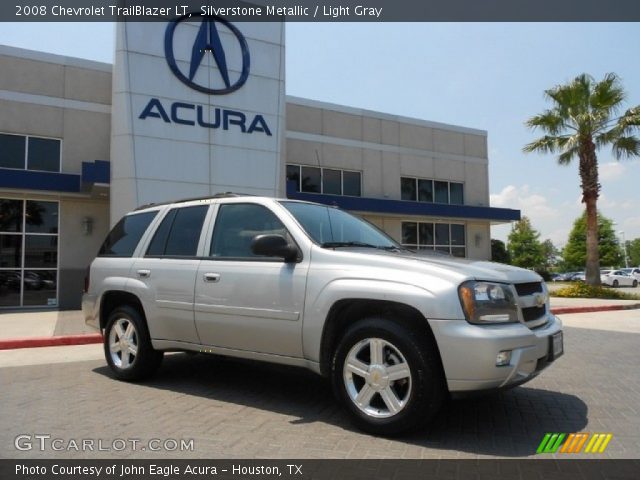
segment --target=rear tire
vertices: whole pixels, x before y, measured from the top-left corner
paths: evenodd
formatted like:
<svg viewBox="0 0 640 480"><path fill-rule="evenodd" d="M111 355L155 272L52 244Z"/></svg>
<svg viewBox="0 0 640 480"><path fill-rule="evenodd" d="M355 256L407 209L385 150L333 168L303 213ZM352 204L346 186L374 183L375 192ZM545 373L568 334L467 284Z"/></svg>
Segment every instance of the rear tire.
<svg viewBox="0 0 640 480"><path fill-rule="evenodd" d="M116 308L110 315L104 333L104 350L107 363L118 379L128 381L135 381L147 378L153 374L160 365L163 357L163 352L154 350L152 346L150 336L145 322L141 314L133 307L126 305Z"/></svg>
<svg viewBox="0 0 640 480"><path fill-rule="evenodd" d="M348 329L338 344L333 356L331 374L334 392L347 409L356 425L362 430L379 435L391 435L422 428L430 421L440 408L445 398L445 385L436 345L426 332L417 332L390 320L380 317L371 317L358 322Z"/></svg>

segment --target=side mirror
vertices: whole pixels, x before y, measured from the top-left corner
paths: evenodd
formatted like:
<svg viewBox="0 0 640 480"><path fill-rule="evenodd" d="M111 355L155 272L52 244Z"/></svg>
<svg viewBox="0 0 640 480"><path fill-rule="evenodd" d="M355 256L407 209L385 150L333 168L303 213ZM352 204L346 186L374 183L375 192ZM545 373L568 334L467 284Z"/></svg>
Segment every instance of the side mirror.
<svg viewBox="0 0 640 480"><path fill-rule="evenodd" d="M283 258L285 262L290 263L295 262L298 258L299 251L297 247L287 242L287 241L282 235L269 234L265 235L258 235L253 238L251 245L251 250L253 254L262 256L277 257Z"/></svg>

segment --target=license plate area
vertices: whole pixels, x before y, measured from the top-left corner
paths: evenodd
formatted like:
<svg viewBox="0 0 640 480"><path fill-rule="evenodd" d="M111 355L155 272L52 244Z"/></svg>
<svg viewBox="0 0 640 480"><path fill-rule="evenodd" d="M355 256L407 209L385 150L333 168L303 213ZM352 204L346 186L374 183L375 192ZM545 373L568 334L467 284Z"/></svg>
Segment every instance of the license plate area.
<svg viewBox="0 0 640 480"><path fill-rule="evenodd" d="M563 338L563 332L561 331L549 336L549 348L548 361L553 361L558 358L564 353Z"/></svg>

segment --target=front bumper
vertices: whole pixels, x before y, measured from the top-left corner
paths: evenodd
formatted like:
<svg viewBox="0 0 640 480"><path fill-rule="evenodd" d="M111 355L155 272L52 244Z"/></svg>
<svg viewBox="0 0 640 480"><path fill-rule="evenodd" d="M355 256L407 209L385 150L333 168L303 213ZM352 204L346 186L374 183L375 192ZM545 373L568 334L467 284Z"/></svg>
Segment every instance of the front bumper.
<svg viewBox="0 0 640 480"><path fill-rule="evenodd" d="M452 394L511 387L527 382L536 376L549 365L550 342L549 337L562 330L562 324L559 318L548 313L548 323L543 327L533 330L520 323L501 325L473 325L463 320L430 320L430 324L439 347L449 390ZM498 353L507 350L512 352L510 364L503 366L496 366L496 357Z"/></svg>

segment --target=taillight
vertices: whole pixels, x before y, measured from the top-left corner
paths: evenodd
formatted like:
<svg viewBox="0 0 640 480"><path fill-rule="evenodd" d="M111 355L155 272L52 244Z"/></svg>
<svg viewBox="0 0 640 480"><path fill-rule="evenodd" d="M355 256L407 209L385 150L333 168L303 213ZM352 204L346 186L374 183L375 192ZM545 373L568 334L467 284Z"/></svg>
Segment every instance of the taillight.
<svg viewBox="0 0 640 480"><path fill-rule="evenodd" d="M86 272L84 279L84 293L88 293L90 284L90 272L91 266L87 267Z"/></svg>

